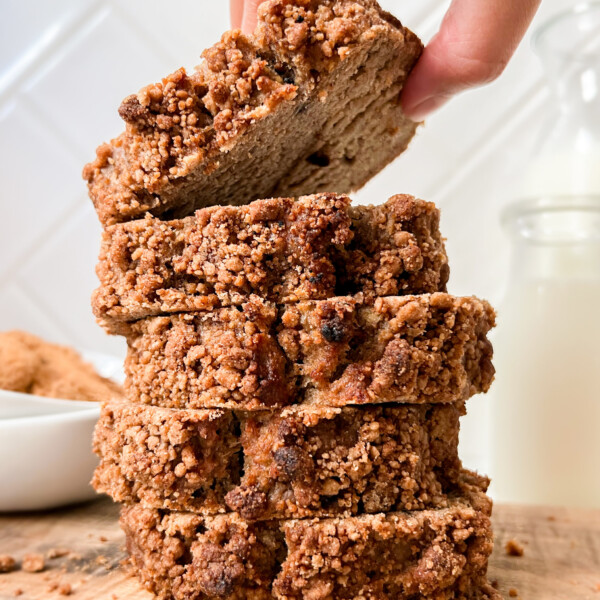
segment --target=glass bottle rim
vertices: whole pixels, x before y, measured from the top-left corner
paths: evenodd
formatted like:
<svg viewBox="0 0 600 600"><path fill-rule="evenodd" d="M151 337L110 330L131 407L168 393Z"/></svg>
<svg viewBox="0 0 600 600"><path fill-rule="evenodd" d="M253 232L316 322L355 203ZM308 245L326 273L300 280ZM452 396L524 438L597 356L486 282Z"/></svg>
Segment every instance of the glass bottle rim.
<svg viewBox="0 0 600 600"><path fill-rule="evenodd" d="M530 198L524 198L511 202L501 212L500 219L502 226L508 233L525 239L533 243L548 244L582 242L586 241L593 242L600 241L600 195L568 195L542 196ZM573 227L573 218L576 219L577 226Z"/></svg>
<svg viewBox="0 0 600 600"><path fill-rule="evenodd" d="M559 12L542 23L532 34L531 43L532 47L539 56L543 56L544 52L544 41L548 35L557 25L570 19L578 19L585 15L594 15L600 24L600 0L589 0L580 2L569 8ZM554 50L563 55L570 54L568 50L562 49L555 47Z"/></svg>

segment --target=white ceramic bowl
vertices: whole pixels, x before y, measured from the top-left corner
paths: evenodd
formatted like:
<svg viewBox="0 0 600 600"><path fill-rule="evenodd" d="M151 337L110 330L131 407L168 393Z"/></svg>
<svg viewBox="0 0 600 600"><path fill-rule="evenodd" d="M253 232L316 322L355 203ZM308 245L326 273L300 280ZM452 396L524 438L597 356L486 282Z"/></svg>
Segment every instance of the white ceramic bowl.
<svg viewBox="0 0 600 600"><path fill-rule="evenodd" d="M0 390L0 511L21 511L49 509L94 498L95 493L90 483L97 460L91 449L93 429L99 415L100 408L97 403L52 399ZM83 353L84 358L93 363L100 373L118 381L122 380L122 361L114 357L93 353Z"/></svg>

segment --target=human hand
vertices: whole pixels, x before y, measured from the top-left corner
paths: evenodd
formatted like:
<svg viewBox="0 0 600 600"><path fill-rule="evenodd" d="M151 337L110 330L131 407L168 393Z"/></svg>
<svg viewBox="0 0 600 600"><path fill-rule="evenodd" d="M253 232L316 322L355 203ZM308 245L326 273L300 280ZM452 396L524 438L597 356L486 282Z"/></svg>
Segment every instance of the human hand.
<svg viewBox="0 0 600 600"><path fill-rule="evenodd" d="M466 89L491 82L501 74L521 41L542 0L453 0L444 18L439 32L433 37L407 80L402 97L404 112L413 120L420 121L447 102L453 96ZM264 0L230 0L232 25L248 33L252 32L256 24L257 8Z"/></svg>
<svg viewBox="0 0 600 600"><path fill-rule="evenodd" d="M259 5L266 0L230 0L230 10L231 20L233 28L240 29L246 33L253 33L257 20L257 10Z"/></svg>
<svg viewBox="0 0 600 600"><path fill-rule="evenodd" d="M526 32L542 0L453 0L439 31L430 41L406 82L402 97L404 112L415 121L420 121L447 102L451 98L463 90L491 82L502 73Z"/></svg>

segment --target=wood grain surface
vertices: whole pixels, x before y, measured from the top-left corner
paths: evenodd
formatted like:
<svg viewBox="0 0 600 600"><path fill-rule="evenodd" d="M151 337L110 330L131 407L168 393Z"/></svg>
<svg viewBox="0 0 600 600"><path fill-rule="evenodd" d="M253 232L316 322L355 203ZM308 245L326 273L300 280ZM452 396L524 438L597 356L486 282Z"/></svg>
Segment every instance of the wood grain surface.
<svg viewBox="0 0 600 600"><path fill-rule="evenodd" d="M0 516L0 554L9 554L17 560L19 567L25 554L38 553L46 556L44 572L29 573L19 569L9 573L0 573L0 596L2 600L18 597L22 600L58 600L65 597L66 584L71 586L70 598L77 600L150 600L152 595L140 589L137 583L120 564L124 561L123 538L117 523L118 507L107 500L100 500L89 504L63 510L44 513ZM496 547L490 568L490 580L496 580L504 597L508 599L510 590L523 600L600 600L600 512L569 509L509 506L495 506ZM515 539L525 549L522 557L509 556L505 549L506 541ZM48 558L57 552L63 556Z"/></svg>

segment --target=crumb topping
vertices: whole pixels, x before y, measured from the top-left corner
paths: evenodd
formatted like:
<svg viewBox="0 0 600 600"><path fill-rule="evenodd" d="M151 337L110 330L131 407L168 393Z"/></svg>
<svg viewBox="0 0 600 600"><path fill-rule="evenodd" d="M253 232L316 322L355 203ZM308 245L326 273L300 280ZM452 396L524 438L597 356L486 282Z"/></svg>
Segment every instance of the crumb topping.
<svg viewBox="0 0 600 600"><path fill-rule="evenodd" d="M123 332L128 340L126 395L134 402L181 408L231 407L249 410L266 409L294 404L337 406L392 402L415 403L455 402L487 390L493 378L492 347L486 335L495 323L495 313L487 302L468 297L460 298L441 293L428 295L379 298L371 305L360 298L342 297L284 305L278 308L255 297L240 307L223 308L212 311L147 318L127 325Z"/></svg>
<svg viewBox="0 0 600 600"><path fill-rule="evenodd" d="M447 259L439 227L439 213L433 204L404 195L394 196L381 206L351 206L347 195L319 194L294 200L288 199L258 200L244 207L211 207L197 211L193 216L173 221L164 221L148 216L143 220L112 226L105 231L97 272L102 284L93 297L94 312L108 330L118 332L120 321L130 321L152 315L208 309L244 303L253 294L279 303L361 293L368 299L383 296L444 291L448 277Z"/></svg>

